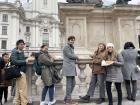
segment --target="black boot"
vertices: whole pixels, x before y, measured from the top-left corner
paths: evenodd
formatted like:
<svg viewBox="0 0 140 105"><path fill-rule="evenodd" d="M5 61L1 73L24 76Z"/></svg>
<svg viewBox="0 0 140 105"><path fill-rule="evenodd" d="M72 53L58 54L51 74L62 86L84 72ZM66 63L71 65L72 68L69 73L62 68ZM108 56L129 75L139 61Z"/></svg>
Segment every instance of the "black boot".
<svg viewBox="0 0 140 105"><path fill-rule="evenodd" d="M137 99L131 98L131 99L134 103L136 100Z"/></svg>
<svg viewBox="0 0 140 105"><path fill-rule="evenodd" d="M127 97L127 101L128 99L130 102L131 98L132 97Z"/></svg>
<svg viewBox="0 0 140 105"><path fill-rule="evenodd" d="M82 102L89 103L90 99L90 96L86 95L85 96L81 97L83 96L79 96L79 97Z"/></svg>
<svg viewBox="0 0 140 105"><path fill-rule="evenodd" d="M4 103L7 103L7 99L6 100L5 98Z"/></svg>
<svg viewBox="0 0 140 105"><path fill-rule="evenodd" d="M105 98L101 98L97 100L96 104L100 104L104 102L105 102Z"/></svg>
<svg viewBox="0 0 140 105"><path fill-rule="evenodd" d="M122 102L118 102L118 105L122 105Z"/></svg>

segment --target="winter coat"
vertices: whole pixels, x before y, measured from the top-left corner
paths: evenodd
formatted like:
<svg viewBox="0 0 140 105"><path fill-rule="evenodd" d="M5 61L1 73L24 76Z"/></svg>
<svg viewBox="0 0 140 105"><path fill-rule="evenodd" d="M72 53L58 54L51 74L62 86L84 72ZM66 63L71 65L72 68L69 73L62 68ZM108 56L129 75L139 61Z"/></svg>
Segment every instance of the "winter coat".
<svg viewBox="0 0 140 105"><path fill-rule="evenodd" d="M53 75L53 62L51 58L49 57L48 53L43 53L41 54L40 54L38 59L42 66L42 68L41 66L42 70L41 79L42 79L45 86L51 86L53 83L54 85L52 77Z"/></svg>
<svg viewBox="0 0 140 105"><path fill-rule="evenodd" d="M122 53L121 51L124 61L123 71L122 69L123 73L124 80L132 80L130 79L134 80L137 80L139 77L140 76L138 70L137 72L136 63L137 54L138 56L137 50L133 49L125 49L127 50L123 50Z"/></svg>
<svg viewBox="0 0 140 105"><path fill-rule="evenodd" d="M122 67L124 63L123 58L121 54L117 54L117 58L115 59L118 61L113 62L115 63L111 65L106 67L106 81L113 82L120 82L118 83L123 82L122 68Z"/></svg>
<svg viewBox="0 0 140 105"><path fill-rule="evenodd" d="M26 73L26 59L24 53L25 52L19 52L19 51L15 49L15 51L13 51L10 58L11 64L12 65L16 65L19 69L21 71L25 73Z"/></svg>
<svg viewBox="0 0 140 105"><path fill-rule="evenodd" d="M63 50L63 60L62 75L65 76L76 76L77 75L76 68L76 64L75 64L77 57L74 53L74 48L73 48L68 44L67 43Z"/></svg>
<svg viewBox="0 0 140 105"><path fill-rule="evenodd" d="M103 60L107 59L106 58L106 54L104 50L103 52L101 52L98 54L95 52L93 56L92 55L93 61L93 66L92 70L93 74L103 74L101 73L105 74L105 67L101 66L102 59Z"/></svg>
<svg viewBox="0 0 140 105"><path fill-rule="evenodd" d="M3 69L7 66L6 65L3 59L1 57L0 59L0 87L7 87L12 85L12 80L5 80L5 69Z"/></svg>

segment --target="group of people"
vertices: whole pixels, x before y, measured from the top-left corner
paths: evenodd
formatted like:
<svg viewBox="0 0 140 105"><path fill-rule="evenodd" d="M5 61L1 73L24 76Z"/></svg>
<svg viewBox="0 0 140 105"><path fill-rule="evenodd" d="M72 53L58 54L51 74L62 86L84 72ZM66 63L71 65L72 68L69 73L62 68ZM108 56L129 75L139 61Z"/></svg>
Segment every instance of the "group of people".
<svg viewBox="0 0 140 105"><path fill-rule="evenodd" d="M103 43L99 43L97 49L94 53L94 54L89 56L93 59L92 70L92 74L91 79L88 90L85 96L79 96L80 100L83 102L90 102L91 97L94 95L95 89L98 82L99 90L99 98L96 103L99 104L105 102L105 90L107 91L107 95L109 103L109 105L113 105L113 101L111 89L112 83L114 83L117 91L118 97L118 105L122 105L122 92L121 85L124 80L126 88L127 94L127 99L132 101L136 101L137 85L138 76L139 72L137 68L136 60L138 56L138 52L132 42L126 42L124 46L124 50L119 53L115 50L113 43L109 43L105 44ZM3 54L1 59L0 60L0 99L1 105L2 105L2 101L3 91L4 93L4 98L6 103L7 101L8 86L11 86L11 81L9 80L4 80L4 76L1 75L4 73L4 68L8 66L10 60L10 65L16 65L20 70L21 76L17 78L16 79L16 89L15 100L14 104L17 105L28 105L27 91L26 74L26 68L28 61L25 56L23 51L25 44L23 40L18 40L16 43L16 48L13 50L9 60L9 55L6 53ZM40 53L37 59L40 62L41 66L41 79L44 85L42 92L40 103L40 105L46 105L44 104L52 105L56 102L55 97L54 99L55 89L55 82L53 81L54 61L54 57L48 53L48 46L46 45L42 45L39 52ZM72 99L72 93L74 89L76 83L75 80L75 76L77 76L76 67L76 60L79 60L79 58L74 52L74 47L75 37L73 36L69 36L67 42L68 40L68 42L63 49L63 62L62 75L66 77L66 94L64 98L64 103L67 104L78 104L77 100ZM101 65L103 61L106 61L109 65L105 66ZM44 100L46 100L46 96L48 96L48 102ZM106 85L106 90L105 88Z"/></svg>
<svg viewBox="0 0 140 105"><path fill-rule="evenodd" d="M85 96L79 96L80 100L83 102L90 102L90 99L94 94L95 89L98 82L99 90L99 98L96 103L99 104L105 102L105 86L106 84L107 98L108 96L109 105L113 105L112 91L111 90L112 83L114 83L117 91L118 97L118 104L116 105L122 105L122 92L121 85L124 80L126 88L127 94L127 99L131 101L136 101L137 85L137 81L139 78L139 72L140 72L137 67L136 60L138 57L138 52L135 48L134 44L131 42L126 42L124 45L124 49L119 54L115 49L115 47L113 43L107 43L106 45L103 43L99 43L97 49L92 56L91 54L90 56L93 60L92 74L91 79L88 90ZM75 77L77 73L76 72L75 61L80 58L74 54L74 48L73 43L74 45L75 38L74 36L70 36L68 39L68 44L64 47L63 52L64 56L63 61L63 66L62 73L65 77L66 75L66 95L64 99L64 103L69 104L75 104L78 102L71 98L71 95L75 85ZM102 65L103 60L104 62L105 60L108 65L105 65L107 66Z"/></svg>
<svg viewBox="0 0 140 105"><path fill-rule="evenodd" d="M12 80L6 80L5 75L5 68L10 66L11 65L15 65L20 70L21 76L13 80L17 81L16 82L15 84L16 86L14 99L13 101L14 105L29 105L28 101L27 88L26 71L27 65L29 61L29 58L28 60L26 56L25 58L24 49L25 45L24 40L21 39L16 42L16 48L13 49L10 57L8 53L6 53L2 54L2 58L0 58L0 104L3 105L2 101L3 95L4 92L4 101L7 102L8 90L8 86L12 86ZM42 73L41 74L41 78L43 82L44 86L42 90L41 102L40 103L41 105L45 105L46 104L51 105L55 103L56 101L54 98L54 90L55 92L54 84L55 84L52 79L54 77L52 77L53 75L52 74L54 70L53 63L54 59L48 52L48 46L46 45L42 45L40 48L38 59L38 60L41 64ZM45 102L45 100L47 93L49 96L49 102Z"/></svg>
<svg viewBox="0 0 140 105"><path fill-rule="evenodd" d="M4 100L5 104L7 102L8 92L8 86L12 86L11 93L12 97L13 95L15 99L15 105L27 105L28 101L27 96L27 89L26 76L25 72L26 74L26 65L28 61L27 61L23 51L24 47L25 44L23 40L18 40L16 43L16 48L12 51L11 56L7 53L3 53L1 58L0 59L0 105L3 105L2 101L3 95L4 92ZM5 75L6 71L5 72L6 68L7 68L11 66L11 65L15 65L16 66L20 69L21 77L11 80L7 80ZM16 86L16 92L14 91L15 89L15 84Z"/></svg>

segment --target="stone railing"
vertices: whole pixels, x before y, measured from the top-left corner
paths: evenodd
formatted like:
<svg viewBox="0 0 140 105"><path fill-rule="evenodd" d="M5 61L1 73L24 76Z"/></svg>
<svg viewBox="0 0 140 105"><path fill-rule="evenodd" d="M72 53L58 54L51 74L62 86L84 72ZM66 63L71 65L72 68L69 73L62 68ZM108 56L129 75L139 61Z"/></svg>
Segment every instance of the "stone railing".
<svg viewBox="0 0 140 105"><path fill-rule="evenodd" d="M85 95L87 91L88 87L88 83L90 82L91 71L92 65L92 60L90 59L81 59L76 62L76 66L77 70L76 68L78 75L76 77L76 84L72 97L74 98L78 98L78 96L83 95ZM42 88L42 86L38 86L35 84L37 77L34 72L32 68L32 63L29 63L28 65L27 72L28 88L29 101L31 102L32 101L39 101L40 99L41 94L43 86ZM66 82L65 81L65 77L63 77L62 81L54 86L56 87L55 96L57 100L63 100L65 93ZM61 75L62 68L62 64L63 60L55 60L55 67ZM95 94L94 97L98 98L98 88L97 88L94 94ZM127 96L126 95L126 92L125 88L122 88L123 93L123 97ZM138 80L138 96L140 92L139 89L140 91L140 84ZM114 93L116 94L116 90L113 86L112 90L114 90ZM124 87L124 84L122 84L122 87ZM138 63L140 64L140 60ZM117 96L115 95L113 95L115 96Z"/></svg>
<svg viewBox="0 0 140 105"><path fill-rule="evenodd" d="M89 70L92 66L92 60L90 59L81 59L76 62L76 66L78 74L76 80L77 81L78 81L76 85L76 90L75 88L74 95L72 95L76 98L80 95L86 94L85 93L87 89L87 86L86 79L88 75L85 72L85 71L87 68L87 66ZM42 86L38 86L35 84L37 77L34 72L33 68L32 67L32 62L30 62L29 64L28 62L27 73L28 87L28 91L29 101L38 101L40 98L43 86L42 88ZM63 77L62 81L60 83L56 84L56 91L55 93L56 99L61 100L63 100L65 93L65 78ZM55 60L55 67L61 75L63 60Z"/></svg>

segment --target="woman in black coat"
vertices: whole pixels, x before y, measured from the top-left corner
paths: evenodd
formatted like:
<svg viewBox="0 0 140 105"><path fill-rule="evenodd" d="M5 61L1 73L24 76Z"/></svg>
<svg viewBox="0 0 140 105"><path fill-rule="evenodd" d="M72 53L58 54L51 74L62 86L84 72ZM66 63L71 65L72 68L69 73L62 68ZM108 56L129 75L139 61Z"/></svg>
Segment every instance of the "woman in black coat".
<svg viewBox="0 0 140 105"><path fill-rule="evenodd" d="M4 98L5 100L3 101L7 102L8 92L8 86L11 86L11 80L5 80L5 73L4 69L7 65L8 67L9 58L9 54L5 53L3 55L2 53L2 58L0 58L0 104L2 105L2 100L3 94L4 92Z"/></svg>

